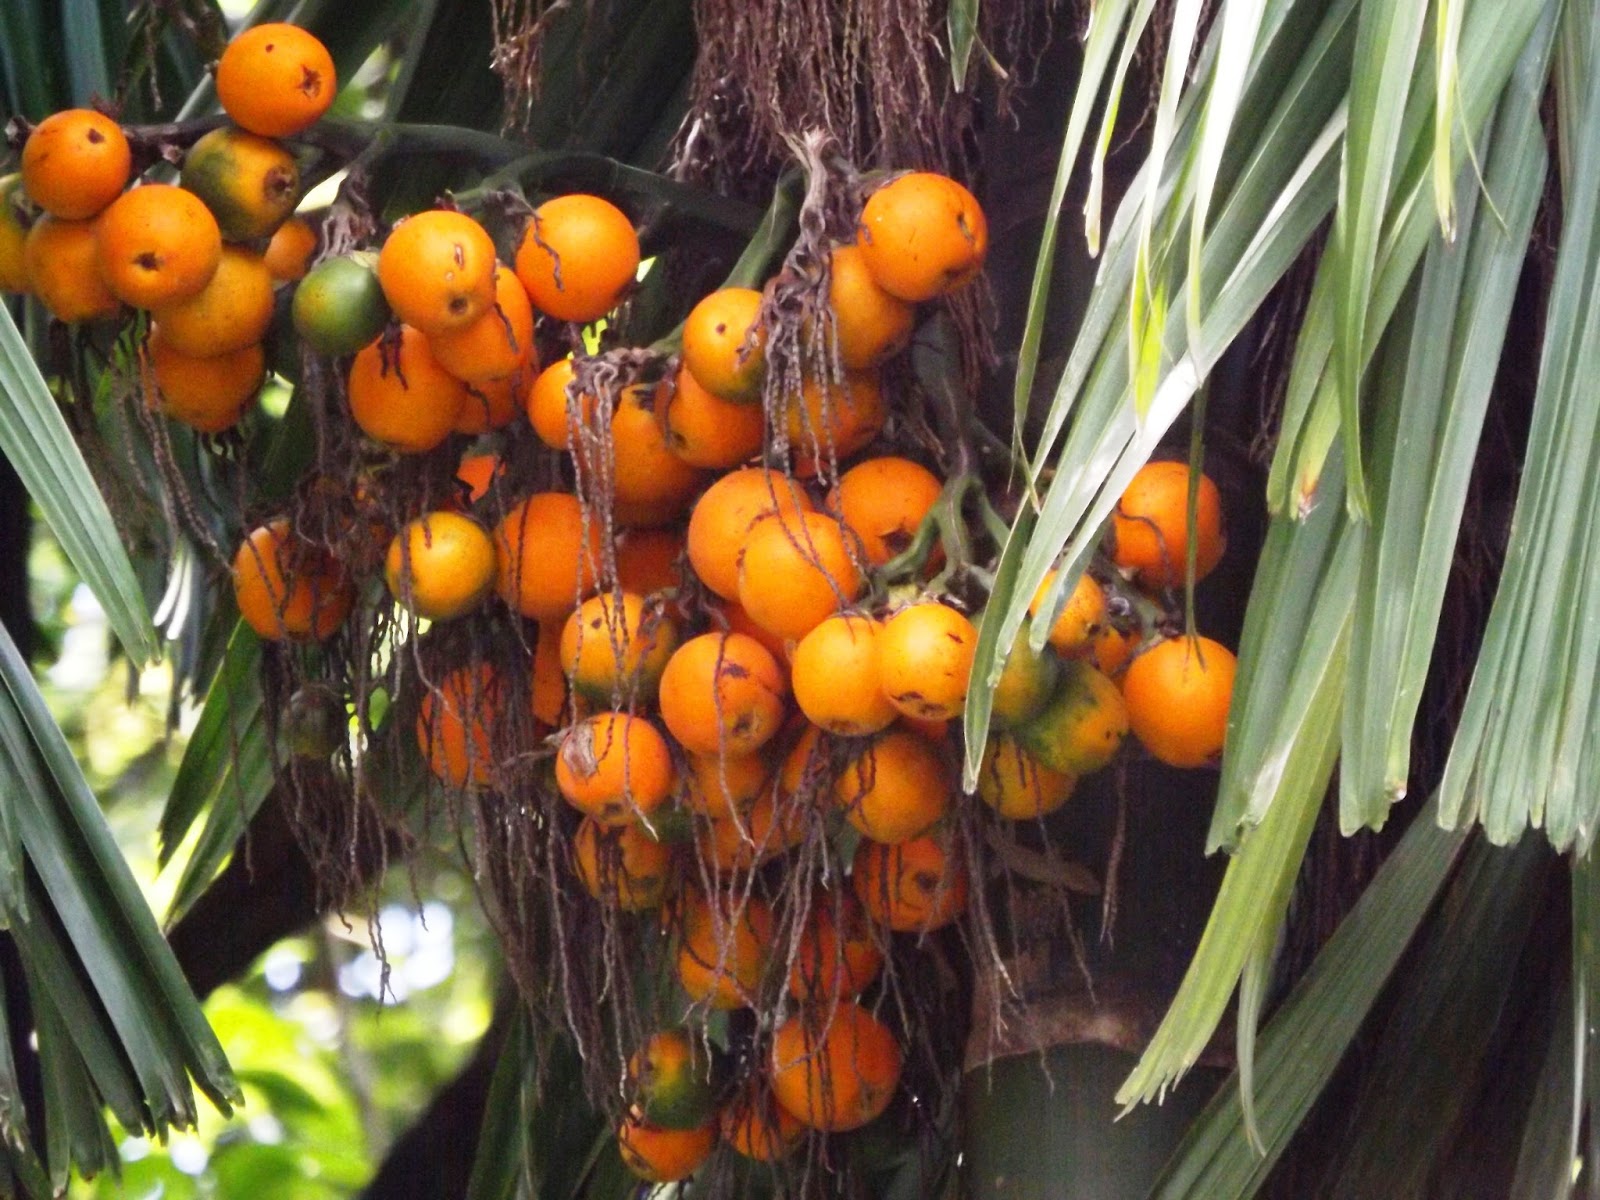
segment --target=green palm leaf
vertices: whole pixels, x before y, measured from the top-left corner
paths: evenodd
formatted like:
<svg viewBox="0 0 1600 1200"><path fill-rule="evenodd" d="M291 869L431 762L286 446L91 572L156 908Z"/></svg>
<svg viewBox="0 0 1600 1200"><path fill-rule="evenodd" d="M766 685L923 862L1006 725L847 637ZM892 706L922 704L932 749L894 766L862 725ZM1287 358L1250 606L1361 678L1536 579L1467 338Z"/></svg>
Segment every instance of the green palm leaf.
<svg viewBox="0 0 1600 1200"><path fill-rule="evenodd" d="M15 468L71 562L99 600L122 645L136 664L143 665L157 654L158 646L145 601L111 515L9 311L0 305L0 448Z"/></svg>

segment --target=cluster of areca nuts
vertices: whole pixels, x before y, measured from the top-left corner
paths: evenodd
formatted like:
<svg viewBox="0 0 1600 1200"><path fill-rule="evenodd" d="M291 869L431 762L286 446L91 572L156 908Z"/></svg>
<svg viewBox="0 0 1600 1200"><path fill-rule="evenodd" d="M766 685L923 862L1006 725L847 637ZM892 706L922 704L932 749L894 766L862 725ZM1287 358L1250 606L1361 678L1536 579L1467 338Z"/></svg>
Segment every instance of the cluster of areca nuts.
<svg viewBox="0 0 1600 1200"><path fill-rule="evenodd" d="M67 323L117 317L125 304L153 315L140 363L150 406L207 434L235 425L261 387L275 283L294 283L293 324L302 345L340 365L350 424L378 454L451 454L460 495L391 529L357 522L350 537L384 542L381 569L391 600L420 623L451 623L498 601L535 630L527 705L552 746L547 782L582 816L565 836L570 876L608 913L659 913L687 1024L661 1028L628 1060L619 1146L630 1167L647 1180L684 1179L723 1141L749 1159L777 1161L812 1131L854 1130L885 1111L901 1078L903 1047L870 998L895 933L919 938L960 918L979 875L951 817L961 799L951 725L964 710L978 633L950 598L918 591L886 605L882 575L920 535L946 488L934 470L884 443L894 412L878 372L908 345L920 306L966 285L984 265L988 233L982 208L962 184L929 171L895 175L866 197L854 236L827 249L825 303L835 369L781 390L768 386L762 291L721 287L694 305L665 378L596 395L584 356L537 361L536 322L589 325L610 315L636 284L641 246L629 217L598 195L556 195L532 211L507 263L482 223L449 207L400 219L376 249L316 257L318 233L293 213L301 189L294 156L280 143L316 121L335 95L334 64L314 37L289 25L262 25L234 39L217 68L218 97L231 120L190 147L178 184L130 183L132 151L115 121L85 109L54 115L30 133L19 176L0 183L0 286L32 293ZM1003 820L1040 821L1065 803L1079 777L1107 765L1131 729L1156 758L1182 768L1212 763L1222 748L1234 660L1217 642L1155 632L1129 597L1178 587L1192 536L1197 579L1217 564L1224 542L1217 489L1180 463L1150 463L1127 489L1094 572L1041 585L1032 613L1050 629L1035 653L1026 630L1006 659L976 794ZM267 641L325 641L354 620L365 563L275 517L246 534L232 565L242 619ZM492 660L456 663L419 699L415 738L430 772L452 789L493 789L502 782L497 724L517 701ZM704 1052L706 1012L764 1007L759 1067L729 1084ZM752 887L751 878L820 831L844 869L786 916L779 885ZM528 426L573 486L509 496L503 440ZM600 489L604 513L578 495Z"/></svg>

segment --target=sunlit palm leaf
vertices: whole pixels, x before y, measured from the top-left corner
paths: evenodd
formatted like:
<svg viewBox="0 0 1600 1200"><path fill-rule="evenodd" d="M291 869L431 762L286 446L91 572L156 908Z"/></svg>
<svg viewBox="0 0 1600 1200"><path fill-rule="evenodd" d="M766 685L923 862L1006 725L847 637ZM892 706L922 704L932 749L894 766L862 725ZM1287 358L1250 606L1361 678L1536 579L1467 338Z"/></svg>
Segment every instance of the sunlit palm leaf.
<svg viewBox="0 0 1600 1200"><path fill-rule="evenodd" d="M1407 0L1363 0L1350 85L1349 114L1341 173L1341 191L1330 252L1337 280L1337 314L1334 361L1347 469L1347 502L1353 514L1364 516L1368 505L1364 475L1359 398L1365 359L1367 313L1382 233L1386 224L1397 156L1400 152L1405 99L1413 85L1414 69L1427 7Z"/></svg>
<svg viewBox="0 0 1600 1200"><path fill-rule="evenodd" d="M1486 199L1480 200L1476 175L1464 171L1457 203L1466 231L1454 247L1437 238L1427 252L1405 370L1384 371L1376 383L1372 457L1373 529L1367 540L1352 636L1351 680L1344 716L1341 823L1346 830L1382 824L1389 801L1404 793L1409 771L1411 734L1429 664L1472 467L1537 205L1543 192L1546 158L1539 114L1554 24L1552 20L1531 43L1484 146Z"/></svg>
<svg viewBox="0 0 1600 1200"><path fill-rule="evenodd" d="M25 896L9 896L5 915L23 960L38 1016L49 1103L72 1105L75 1115L60 1111L46 1118L52 1141L46 1150L54 1178L62 1179L69 1159L87 1171L105 1166L109 1142L97 1112L107 1104L129 1130L157 1132L193 1124L197 1116L191 1080L224 1109L238 1095L224 1057L120 853L58 727L51 718L9 636L0 629L0 775L8 780L8 805L27 866Z"/></svg>
<svg viewBox="0 0 1600 1200"><path fill-rule="evenodd" d="M1578 631L1600 616L1600 556L1592 552L1600 532L1600 465L1595 459L1600 413L1589 397L1600 364L1600 153L1600 78L1594 78L1579 113L1567 114L1583 133L1576 147L1574 188L1567 200L1542 350L1533 420L1506 562L1441 790L1442 819L1454 823L1478 817L1496 842L1515 840L1528 825L1543 825L1555 846L1589 845L1600 817L1600 779L1596 779L1595 756L1600 749L1593 717L1600 644Z"/></svg>

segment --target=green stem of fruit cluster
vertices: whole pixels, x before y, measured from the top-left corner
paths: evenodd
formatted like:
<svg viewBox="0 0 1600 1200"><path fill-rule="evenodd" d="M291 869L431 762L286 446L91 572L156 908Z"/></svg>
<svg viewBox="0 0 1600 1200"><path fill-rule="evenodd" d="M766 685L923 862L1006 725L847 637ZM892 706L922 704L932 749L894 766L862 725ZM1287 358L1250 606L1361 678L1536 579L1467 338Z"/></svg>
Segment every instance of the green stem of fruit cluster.
<svg viewBox="0 0 1600 1200"><path fill-rule="evenodd" d="M756 225L748 243L720 286L724 288L739 287L759 288L780 261L794 238L802 199L803 177L797 169L791 169L781 176L775 188L772 200ZM652 344L650 350L665 357L677 354L681 348L683 325L681 321L675 328Z"/></svg>
<svg viewBox="0 0 1600 1200"><path fill-rule="evenodd" d="M381 159L426 156L463 160L488 173L478 186L458 193L455 200L465 208L484 201L492 193L506 188L588 190L641 205L662 208L699 223L744 234L759 230L763 214L752 205L590 152L534 150L522 143L480 130L451 125L326 118L288 140L320 151L341 167L359 158L369 165ZM217 115L178 122L127 127L126 134L138 146L184 148L227 119Z"/></svg>

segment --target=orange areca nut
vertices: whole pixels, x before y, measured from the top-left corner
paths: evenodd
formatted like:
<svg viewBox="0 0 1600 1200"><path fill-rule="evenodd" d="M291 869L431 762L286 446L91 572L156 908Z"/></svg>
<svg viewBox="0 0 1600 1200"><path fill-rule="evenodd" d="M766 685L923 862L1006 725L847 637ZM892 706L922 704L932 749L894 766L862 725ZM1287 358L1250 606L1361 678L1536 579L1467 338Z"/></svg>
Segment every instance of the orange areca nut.
<svg viewBox="0 0 1600 1200"><path fill-rule="evenodd" d="M847 540L848 533L835 517L813 512L803 512L789 516L777 515L758 521L746 536L739 558L738 601L753 621L787 641L799 640L827 617L855 600L865 583L857 558Z"/></svg>
<svg viewBox="0 0 1600 1200"><path fill-rule="evenodd" d="M869 196L861 215L858 239L866 264L877 284L890 294L913 303L929 300L967 284L981 270L988 250L987 220L975 197L965 187L948 177L928 172L912 172L894 180Z"/></svg>
<svg viewBox="0 0 1600 1200"><path fill-rule="evenodd" d="M990 724L999 729L1009 729L1030 719L1040 711L1054 692L1061 673L1061 660L1051 649L1036 651L1031 647L1029 622L1024 622L1008 655L991 697Z"/></svg>
<svg viewBox="0 0 1600 1200"><path fill-rule="evenodd" d="M182 352L198 356L224 353L263 341L268 331L274 311L273 279L259 255L237 246L224 246L212 277L198 292L155 308L154 317L163 329L163 336Z"/></svg>
<svg viewBox="0 0 1600 1200"><path fill-rule="evenodd" d="M850 823L866 837L883 844L897 844L922 835L947 814L951 790L945 763L935 745L913 731L895 728L877 736L846 765L834 785L834 798Z"/></svg>
<svg viewBox="0 0 1600 1200"><path fill-rule="evenodd" d="M687 771L684 777L683 804L691 811L718 821L748 812L762 796L770 792L771 768L761 752L743 754L691 753L687 759Z"/></svg>
<svg viewBox="0 0 1600 1200"><path fill-rule="evenodd" d="M1150 753L1159 760L1175 767L1198 767L1215 761L1223 751L1237 661L1230 649L1207 637L1177 637L1162 640L1138 655L1127 668L1122 687L1131 729Z"/></svg>
<svg viewBox="0 0 1600 1200"><path fill-rule="evenodd" d="M631 695L646 703L654 700L661 675L678 643L677 627L658 604L650 605L638 593L622 592L619 603L615 593L602 593L585 601L566 621L561 635L560 658L562 669L577 693L602 704Z"/></svg>
<svg viewBox="0 0 1600 1200"><path fill-rule="evenodd" d="M505 476L505 462L496 454L467 454L461 459L453 481L460 490L456 498L462 507L472 506L487 495L490 489Z"/></svg>
<svg viewBox="0 0 1600 1200"><path fill-rule="evenodd" d="M210 282L220 262L223 240L210 211L198 197L183 188L162 184L145 184L127 191L107 207L96 222L97 260L103 281L116 297L131 306L150 309L195 295Z"/></svg>
<svg viewBox="0 0 1600 1200"><path fill-rule="evenodd" d="M688 753L739 755L754 753L777 733L782 724L786 686L782 672L771 653L753 639L738 633L708 633L688 640L673 653L662 675L659 690L660 713L668 729Z"/></svg>
<svg viewBox="0 0 1600 1200"><path fill-rule="evenodd" d="M616 827L650 815L670 797L676 779L668 743L647 719L608 711L579 722L567 734L556 757L555 774L558 790L572 805L607 827Z"/></svg>
<svg viewBox="0 0 1600 1200"><path fill-rule="evenodd" d="M799 844L804 840L807 830L806 814L800 806L780 801L769 791L761 794L745 813L713 818L703 836L697 838L697 848L704 863L714 871L728 873L748 872Z"/></svg>
<svg viewBox="0 0 1600 1200"><path fill-rule="evenodd" d="M417 213L399 222L384 241L377 262L378 276L386 301L400 319L432 337L466 328L495 307L495 245L483 227L470 217L456 211L437 209Z"/></svg>
<svg viewBox="0 0 1600 1200"><path fill-rule="evenodd" d="M787 1157L805 1137L805 1125L776 1102L767 1083L758 1078L752 1078L720 1113L720 1130L723 1141L741 1156L758 1162L775 1163Z"/></svg>
<svg viewBox="0 0 1600 1200"><path fill-rule="evenodd" d="M259 343L223 354L201 358L186 355L168 346L156 326L149 341L149 363L155 390L149 395L150 407L203 433L218 433L235 425L252 399L257 395L265 375L265 354Z"/></svg>
<svg viewBox="0 0 1600 1200"><path fill-rule="evenodd" d="M293 212L300 195L300 173L294 157L277 142L243 130L224 126L203 135L186 153L180 177L181 186L201 198L214 217L224 239L233 243L270 237Z"/></svg>
<svg viewBox="0 0 1600 1200"><path fill-rule="evenodd" d="M466 394L451 432L473 436L495 429L502 429L514 420L519 409L520 393L526 382L519 374L508 377L465 384Z"/></svg>
<svg viewBox="0 0 1600 1200"><path fill-rule="evenodd" d="M233 582L241 617L264 639L306 638L320 640L330 636L344 621L353 606L354 590L342 569L323 548L296 538L286 518L274 519L252 531L240 547L233 562Z"/></svg>
<svg viewBox="0 0 1600 1200"><path fill-rule="evenodd" d="M478 607L493 587L495 568L494 547L489 535L475 520L455 512L439 511L426 514L406 525L392 541L385 560L385 581L393 597L416 615L435 622L456 618Z"/></svg>
<svg viewBox="0 0 1600 1200"><path fill-rule="evenodd" d="M871 372L852 372L846 376L842 387L809 378L803 381L798 395L787 398L783 410L783 423L797 472L808 476L816 473L819 464L846 459L868 445L880 432L886 420L887 411L878 376Z"/></svg>
<svg viewBox="0 0 1600 1200"><path fill-rule="evenodd" d="M801 722L802 727L782 761L778 777L778 788L781 794L790 796L809 791L815 801L831 804L833 775L831 750L823 730L807 722Z"/></svg>
<svg viewBox="0 0 1600 1200"><path fill-rule="evenodd" d="M788 992L799 1000L828 1004L837 999L854 999L874 981L882 966L885 956L855 893L840 889L814 893L787 982Z"/></svg>
<svg viewBox="0 0 1600 1200"><path fill-rule="evenodd" d="M1087 573L1080 576L1055 617L1048 636L1048 643L1064 655L1081 656L1092 652L1092 646L1107 621L1107 601L1104 588ZM1041 582L1030 603L1029 612L1031 617L1040 617L1058 571L1050 569Z"/></svg>
<svg viewBox="0 0 1600 1200"><path fill-rule="evenodd" d="M684 531L676 528L623 530L617 537L615 551L618 584L625 590L648 596L656 592L680 589L684 583L682 564L686 543Z"/></svg>
<svg viewBox="0 0 1600 1200"><path fill-rule="evenodd" d="M1044 817L1060 808L1070 796L1077 782L1073 776L1052 770L1028 754L1013 736L1002 734L992 740L986 750L978 781L978 793L981 799L1001 817L1010 820L1029 820Z"/></svg>
<svg viewBox="0 0 1600 1200"><path fill-rule="evenodd" d="M687 1179L710 1156L716 1145L718 1130L714 1115L698 1128L686 1130L666 1129L647 1123L637 1111L632 1111L620 1126L617 1135L618 1148L624 1163L633 1174L646 1182L665 1183Z"/></svg>
<svg viewBox="0 0 1600 1200"><path fill-rule="evenodd" d="M977 631L966 616L945 604L923 601L900 610L887 620L878 639L884 692L900 713L919 719L952 719L960 714L964 708L977 641Z"/></svg>
<svg viewBox="0 0 1600 1200"><path fill-rule="evenodd" d="M690 312L684 323L682 345L683 365L706 389L725 400L751 403L759 401L766 370L765 349L766 333L760 324L761 293L749 288L721 288L702 299Z"/></svg>
<svg viewBox="0 0 1600 1200"><path fill-rule="evenodd" d="M560 668L559 657L560 624L555 621L538 622L538 635L535 647L531 684L531 703L534 719L549 730L563 724L568 700L565 678Z"/></svg>
<svg viewBox="0 0 1600 1200"><path fill-rule="evenodd" d="M1060 683L1041 711L1013 731L1020 745L1042 764L1057 772L1080 776L1099 769L1111 761L1129 729L1128 711L1118 686L1092 666L1078 659L1065 663Z"/></svg>
<svg viewBox="0 0 1600 1200"><path fill-rule="evenodd" d="M719 1071L717 1059L687 1029L675 1027L659 1030L649 1035L642 1046L629 1057L627 1072L628 1094L644 1119L664 1129L696 1129L714 1114Z"/></svg>
<svg viewBox="0 0 1600 1200"><path fill-rule="evenodd" d="M475 384L508 377L533 365L533 310L526 292L515 273L507 266L497 263L494 269L494 306L470 324L432 336L430 345L436 359L447 371L466 382Z"/></svg>
<svg viewBox="0 0 1600 1200"><path fill-rule="evenodd" d="M693 1001L707 1003L712 1009L729 1010L749 1006L761 982L771 948L775 924L770 908L759 897L750 896L741 903L720 892L714 902L698 889L689 889L681 896L676 917L679 945L676 963L679 981Z"/></svg>
<svg viewBox="0 0 1600 1200"><path fill-rule="evenodd" d="M397 337L375 339L356 354L348 374L347 391L352 419L369 438L402 453L423 453L439 445L450 433L467 398L466 386L443 369L433 357L425 335L411 326L401 326Z"/></svg>
<svg viewBox="0 0 1600 1200"><path fill-rule="evenodd" d="M829 496L827 507L859 537L867 562L876 568L908 548L922 523L935 506L944 488L939 478L926 468L904 458L890 456L865 459L844 473Z"/></svg>
<svg viewBox="0 0 1600 1200"><path fill-rule="evenodd" d="M103 282L98 265L95 221L86 220L64 220L47 214L38 218L29 230L24 245L24 260L31 290L56 319L70 324L111 317L119 311L119 302Z"/></svg>
<svg viewBox="0 0 1600 1200"><path fill-rule="evenodd" d="M85 220L95 216L120 195L129 180L132 164L131 148L120 127L111 118L89 109L69 109L48 116L32 129L23 148L21 170L24 189L31 200L51 216L62 220Z"/></svg>
<svg viewBox="0 0 1600 1200"><path fill-rule="evenodd" d="M588 323L598 320L616 307L634 281L640 261L640 246L633 225L619 208L598 196L572 193L546 201L534 211L516 251L516 272L536 307L560 321Z"/></svg>
<svg viewBox="0 0 1600 1200"><path fill-rule="evenodd" d="M1130 661L1143 638L1142 629L1137 627L1129 630L1122 630L1108 620L1095 634L1090 647L1090 658L1100 671L1110 677L1116 677Z"/></svg>
<svg viewBox="0 0 1600 1200"><path fill-rule="evenodd" d="M902 1052L890 1029L860 1005L847 1001L835 1006L823 1004L800 1012L781 1025L774 1034L770 1063L772 1092L781 1107L811 1128L833 1132L851 1131L868 1123L885 1111L898 1085L902 1069Z"/></svg>
<svg viewBox="0 0 1600 1200"><path fill-rule="evenodd" d="M1188 508L1190 473L1186 463L1162 461L1148 463L1137 472L1113 510L1110 532L1111 556L1116 564L1144 587L1156 589L1180 586L1184 582L1189 531ZM1220 495L1213 481L1202 473L1198 483L1195 520L1196 544L1195 581L1203 579L1219 562L1226 546Z"/></svg>
<svg viewBox="0 0 1600 1200"><path fill-rule="evenodd" d="M536 377L528 391L525 404L529 420L540 440L553 449L566 450L571 449L572 419L569 415L567 390L575 375L574 359L567 357L550 364ZM593 402L584 397L580 420L587 420L593 411Z"/></svg>
<svg viewBox="0 0 1600 1200"><path fill-rule="evenodd" d="M841 736L866 736L892 725L899 713L883 692L877 622L868 616L846 613L826 618L803 637L795 647L791 661L791 684L798 707L814 725Z"/></svg>
<svg viewBox="0 0 1600 1200"><path fill-rule="evenodd" d="M593 589L601 557L602 533L599 522L587 517L575 496L565 493L534 493L509 510L494 531L497 561L496 590L503 601L516 612L540 621L567 616Z"/></svg>
<svg viewBox="0 0 1600 1200"><path fill-rule="evenodd" d="M867 265L865 254L858 244L845 244L834 247L829 259L829 305L833 312L840 359L846 370L863 370L879 366L905 348L911 337L915 313L912 305L892 295L879 286Z"/></svg>
<svg viewBox="0 0 1600 1200"><path fill-rule="evenodd" d="M858 847L852 865L851 880L853 889L871 920L896 932L929 932L951 923L967 908L969 884L966 868L937 838L926 836L890 846L864 839Z"/></svg>
<svg viewBox="0 0 1600 1200"><path fill-rule="evenodd" d="M457 667L439 679L437 690L431 689L422 697L417 722L418 744L433 776L453 788L485 788L493 782L496 766L492 736L502 712L502 685L499 675L488 662Z"/></svg>
<svg viewBox="0 0 1600 1200"><path fill-rule="evenodd" d="M31 216L20 174L14 173L0 178L0 291L25 294L29 289L28 272L25 255L25 246Z"/></svg>
<svg viewBox="0 0 1600 1200"><path fill-rule="evenodd" d="M704 484L705 475L672 452L656 408L664 400L668 389L663 385L634 385L624 389L613 412L610 431L612 456L611 482L616 500L622 505L652 506L685 502Z"/></svg>
<svg viewBox="0 0 1600 1200"><path fill-rule="evenodd" d="M304 130L321 117L335 99L338 87L335 65L326 47L311 33L287 23L266 23L243 30L228 44L218 63L215 80L218 99L232 121L251 133L270 138L289 137Z"/></svg>
<svg viewBox="0 0 1600 1200"><path fill-rule="evenodd" d="M607 830L592 817L586 816L579 825L572 842L575 869L586 891L601 902L615 904L620 911L635 912L657 909L664 900L671 881L671 850L634 822Z"/></svg>
<svg viewBox="0 0 1600 1200"><path fill-rule="evenodd" d="M263 255L263 260L274 279L279 282L295 282L305 278L317 247L318 237L316 230L303 218L292 217L282 223L273 234Z"/></svg>
<svg viewBox="0 0 1600 1200"><path fill-rule="evenodd" d="M812 500L800 486L779 472L753 467L730 472L709 486L692 509L687 532L687 552L693 572L708 589L726 600L737 600L739 579L739 554L750 531L764 517L776 515L791 522L802 512L814 511Z"/></svg>
<svg viewBox="0 0 1600 1200"><path fill-rule="evenodd" d="M704 469L725 470L747 461L760 452L765 429L765 416L760 406L727 401L706 389L685 369L679 368L672 391L661 402L661 414L668 447L675 456L691 466Z"/></svg>

